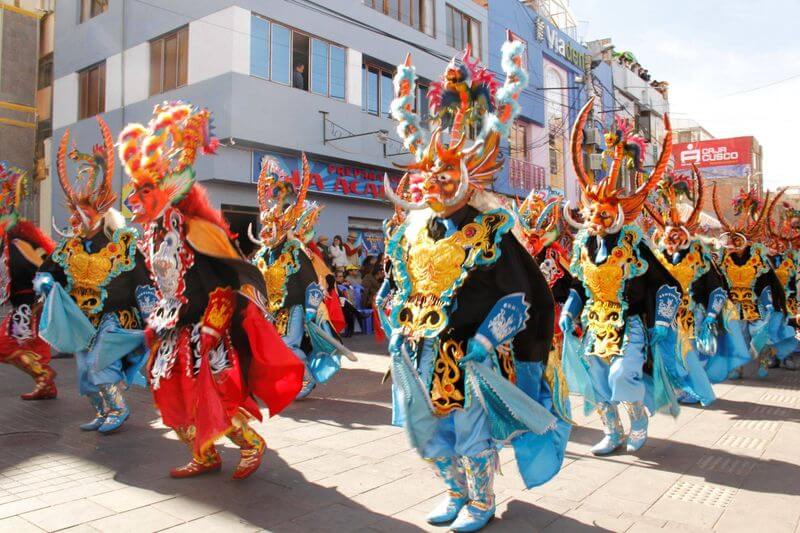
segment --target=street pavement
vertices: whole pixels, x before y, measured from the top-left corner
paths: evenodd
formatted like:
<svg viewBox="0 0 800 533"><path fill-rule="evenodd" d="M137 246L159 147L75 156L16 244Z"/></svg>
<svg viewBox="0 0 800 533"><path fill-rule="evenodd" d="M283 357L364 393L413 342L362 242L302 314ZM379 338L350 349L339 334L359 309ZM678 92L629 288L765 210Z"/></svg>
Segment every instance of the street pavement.
<svg viewBox="0 0 800 533"><path fill-rule="evenodd" d="M390 425L390 385L380 383L389 361L384 350L367 337L357 337L348 342L359 355L358 363L349 363L328 385L318 388L310 399L292 404L283 414L256 426L269 445L261 470L243 483L229 479L239 455L231 443L222 444L223 472L186 480L168 479L168 469L188 461L188 450L159 421L147 390L130 390L127 396L133 413L123 430L110 436L79 432L77 425L91 418L88 403L77 395L73 359L55 360L60 394L57 401L23 402L16 396L31 389L31 380L7 364L0 367L0 532L68 531L190 531L194 533L253 531L446 531L426 525L423 517L442 494L442 485L408 445L402 430ZM708 531L800 531L800 374L775 369L764 381L751 378L717 386L718 400L711 408L684 408L677 420L662 414L652 420L650 441L638 454L596 458L587 452L602 436L597 415L583 416L579 398L572 398L576 422L562 472L545 486L525 491L508 449L501 454L504 474L497 476L497 517L486 531Z"/></svg>

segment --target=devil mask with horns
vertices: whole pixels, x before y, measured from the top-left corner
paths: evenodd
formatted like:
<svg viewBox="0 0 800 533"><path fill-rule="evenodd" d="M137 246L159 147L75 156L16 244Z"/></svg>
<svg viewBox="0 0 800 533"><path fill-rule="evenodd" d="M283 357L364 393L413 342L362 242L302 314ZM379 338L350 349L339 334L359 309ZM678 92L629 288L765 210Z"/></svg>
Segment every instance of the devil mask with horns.
<svg viewBox="0 0 800 533"><path fill-rule="evenodd" d="M391 105L392 115L399 122L397 130L406 147L414 156L415 162L399 167L406 171L408 187L405 196L395 193L385 175L385 194L399 207L407 211L429 208L438 213L447 213L464 204L472 188L480 189L492 182L495 173L502 168L503 162L499 152L501 138L508 133L509 125L520 109L516 99L527 82L527 74L522 65L524 47L522 43L510 41L504 44L503 67L507 75L506 83L500 88L489 70L470 60L470 49L465 50L461 65L457 67L451 62L441 80L432 85L429 95L430 109L436 126L430 133L423 128L419 116L413 111L416 73L409 56L403 65L399 66L394 82L396 96ZM471 127L478 131L475 141L467 146L467 130Z"/></svg>
<svg viewBox="0 0 800 533"><path fill-rule="evenodd" d="M309 229L320 210L314 205L307 205L306 199L311 177L309 165L306 156L302 154L302 179L297 196L290 177L283 169L278 161L271 157L265 157L262 161L257 187L260 210L261 231L258 239L252 234L252 226L248 227L248 233L252 243L268 248L273 248L280 244L286 237L293 237L295 232L299 232L298 237L302 238Z"/></svg>
<svg viewBox="0 0 800 533"><path fill-rule="evenodd" d="M209 111L186 104L165 102L156 106L151 120L148 125L130 124L121 133L119 139L119 155L133 186L133 190L126 202L133 213L135 221L145 225L159 219L170 205L178 203L185 197L195 180L195 172L192 167L199 150L206 154L214 153L219 143L217 139L211 136L211 115Z"/></svg>
<svg viewBox="0 0 800 533"><path fill-rule="evenodd" d="M608 176L597 182L593 175L585 169L583 148L584 132L588 117L594 105L594 97L582 109L573 129L571 139L571 151L574 166L582 193L582 213L584 221L582 225L574 220L570 214L569 203L565 204L564 212L565 218L575 227L585 227L589 235L601 237L618 233L624 224L631 223L637 218L648 195L656 186L664 173L671 154L672 132L668 116L664 116L665 134L659 159L651 173L632 194L627 195L618 187L617 180L623 163L624 147L621 143L615 146Z"/></svg>
<svg viewBox="0 0 800 533"><path fill-rule="evenodd" d="M66 205L71 213L69 221L70 233L64 233L53 224L54 229L60 236L88 235L94 232L100 227L104 217L117 199L117 195L113 189L113 177L115 162L113 139L109 127L99 115L97 121L101 132L102 144L94 145L91 153L80 152L75 145L69 150L70 132L68 128L62 137L57 154L57 172L60 184L65 196ZM77 162L78 168L75 183L71 183L67 170L67 159Z"/></svg>
<svg viewBox="0 0 800 533"><path fill-rule="evenodd" d="M645 202L645 208L657 227L656 232L653 236L654 241L660 241L668 255L672 255L689 247L692 235L697 231L704 198L704 190L702 176L696 166L692 165L692 171L694 178L694 190L691 189L692 185L687 183L681 176L670 175L659 184L659 191L666 205L666 217L650 202ZM685 221L679 208L678 197L684 193L693 203L691 213ZM682 184L687 184L687 190L683 190Z"/></svg>
<svg viewBox="0 0 800 533"><path fill-rule="evenodd" d="M763 201L760 200L754 190L747 191L742 189L733 202L734 212L740 219L733 225L726 218L720 207L716 184L714 182L712 192L713 206L717 217L724 230L721 236L725 247L734 253L741 254L749 247L751 242L759 236L770 204L770 195L768 191ZM781 191L775 199L776 202L785 191Z"/></svg>
<svg viewBox="0 0 800 533"><path fill-rule="evenodd" d="M777 198L772 204L766 216L765 227L766 238L770 249L773 253L782 254L789 250L800 241L800 230L798 226L800 219L796 210L794 210L786 203L783 204L783 209L779 221L776 223L774 219L774 213L777 202Z"/></svg>

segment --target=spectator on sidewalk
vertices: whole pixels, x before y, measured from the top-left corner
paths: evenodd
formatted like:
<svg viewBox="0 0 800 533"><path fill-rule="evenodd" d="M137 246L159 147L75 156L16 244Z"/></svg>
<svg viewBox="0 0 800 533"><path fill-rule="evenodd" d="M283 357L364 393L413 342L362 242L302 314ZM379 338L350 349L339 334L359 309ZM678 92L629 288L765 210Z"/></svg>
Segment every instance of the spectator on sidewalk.
<svg viewBox="0 0 800 533"><path fill-rule="evenodd" d="M333 242L329 249L329 254L331 258L331 264L334 270L343 270L347 265L347 256L341 236L337 235L333 237Z"/></svg>

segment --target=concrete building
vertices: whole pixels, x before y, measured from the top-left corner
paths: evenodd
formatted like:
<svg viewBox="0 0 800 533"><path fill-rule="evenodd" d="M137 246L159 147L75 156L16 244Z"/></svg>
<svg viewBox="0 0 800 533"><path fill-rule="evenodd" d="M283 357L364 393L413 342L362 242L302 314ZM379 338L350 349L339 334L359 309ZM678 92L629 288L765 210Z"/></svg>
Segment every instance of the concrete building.
<svg viewBox="0 0 800 533"><path fill-rule="evenodd" d="M212 201L225 212L235 230L244 236L249 222L256 222L257 204L254 183L263 155L280 157L292 172L298 169L300 152L308 154L315 177L311 197L325 205L317 233L332 236L360 230L373 243L390 208L382 198L381 176L407 157L394 132L395 124L388 116L394 68L411 51L424 94L428 81L438 79L446 64L468 41L485 62L490 56L486 7L473 0L411 0L398 2L336 0L285 2L276 0L128 1L58 0L56 21L55 100L53 126L56 140L68 127L83 150L100 140L94 116L100 112L116 133L129 122L147 121L156 102L181 99L214 111L215 134L223 141L217 156L198 159L197 178L210 190ZM59 190L52 193L52 207L58 222L66 220ZM124 178L118 169L117 186L121 190Z"/></svg>
<svg viewBox="0 0 800 533"><path fill-rule="evenodd" d="M498 192L519 196L525 196L530 189L548 186L565 191L569 199L575 202L579 194L568 150L569 133L579 110L587 100L586 69L593 67L591 88L598 98L595 117L602 122L612 115L604 112L613 108L611 66L603 62L592 63L593 58L586 47L575 39L575 22L566 2L559 0L491 0L489 4L490 33L490 69L501 73L499 50L509 31L514 39L522 40L527 44L530 79L529 86L520 96L521 114L514 125L508 144L503 147L508 157L506 168L498 175L495 188Z"/></svg>
<svg viewBox="0 0 800 533"><path fill-rule="evenodd" d="M615 51L612 40L607 38L587 43L590 53L597 55L612 68L614 99L614 115L630 122L636 132L642 135L647 142L647 147L644 159L644 168L650 168L656 164L664 134L664 115L669 112L668 83L664 81L656 81L630 51ZM636 187L632 174L627 174L624 185L630 190Z"/></svg>
<svg viewBox="0 0 800 533"><path fill-rule="evenodd" d="M20 208L25 216L36 221L41 218L39 207L40 186L48 186L41 181L47 174L44 167L45 143L50 134L49 129L52 58L53 0L0 0L0 158L27 171L30 177L27 195Z"/></svg>
<svg viewBox="0 0 800 533"><path fill-rule="evenodd" d="M696 121L689 118L682 118L675 121L673 132L673 164L676 172L687 174L691 171L691 164L696 164L703 176L707 187L711 187L716 184L720 206L727 218L732 221L735 217L732 206L733 200L743 189L754 189L763 195L763 148L755 137L747 136L728 138L717 138ZM703 212L714 215L710 194L707 194Z"/></svg>

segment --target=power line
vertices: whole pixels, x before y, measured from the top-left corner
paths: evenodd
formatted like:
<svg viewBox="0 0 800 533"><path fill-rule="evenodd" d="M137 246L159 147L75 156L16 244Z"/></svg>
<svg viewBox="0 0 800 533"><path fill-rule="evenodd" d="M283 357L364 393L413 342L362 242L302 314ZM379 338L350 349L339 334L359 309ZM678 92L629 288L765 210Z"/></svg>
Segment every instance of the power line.
<svg viewBox="0 0 800 533"><path fill-rule="evenodd" d="M777 85L799 78L800 78L800 73L798 73L783 79L777 80L763 85L748 89L743 90L728 94L723 96L723 98L754 92L763 89Z"/></svg>

